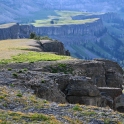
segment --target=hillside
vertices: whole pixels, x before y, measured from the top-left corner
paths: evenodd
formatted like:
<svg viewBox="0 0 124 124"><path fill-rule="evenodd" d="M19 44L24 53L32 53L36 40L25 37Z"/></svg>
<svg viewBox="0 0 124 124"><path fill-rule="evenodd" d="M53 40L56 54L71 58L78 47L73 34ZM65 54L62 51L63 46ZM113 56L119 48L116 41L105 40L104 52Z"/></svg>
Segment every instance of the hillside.
<svg viewBox="0 0 124 124"><path fill-rule="evenodd" d="M34 1L29 1L25 0L21 1L20 0L16 1L12 0L7 1L3 0L1 2L0 16L2 19L0 23L15 22L28 25L32 25L40 28L35 28L34 30L32 26L29 32L29 26L20 26L23 28L19 29L16 25L12 30L13 33L9 33L6 38L5 33L8 33L8 29L3 32L0 30L1 36L0 34L0 39L12 38L28 38L30 32L35 32L39 35L45 36L49 35L50 38L56 39L64 43L65 47L70 50L72 56L83 59L104 58L110 59L118 62L122 67L124 62L123 59L123 45L124 41L123 34L124 33L123 28L123 1L119 1L115 0L113 1L109 1L105 0L104 2L91 0L85 1L86 0L80 1L76 1L74 0L70 2L66 0L60 1L43 0L43 1L38 0ZM82 25L86 23L87 28L82 27L85 31L81 30L78 25ZM23 34L18 35L19 30L23 30ZM59 11L62 10L78 10L78 12L74 11ZM110 11L114 11L117 13L102 13L104 12L108 12ZM96 28L92 25L95 24ZM100 7L104 5L104 8ZM86 12L90 10L92 12ZM25 33L24 30L28 30ZM89 24L91 26L88 28ZM92 29L90 29L93 28L93 32ZM96 12L98 13L93 13Z"/></svg>
<svg viewBox="0 0 124 124"><path fill-rule="evenodd" d="M5 55L0 57L0 123L3 124L3 123L10 124L16 123L20 124L24 123L29 124L65 124L63 123L72 124L90 124L94 123L113 124L123 124L124 120L123 107L123 101L119 102L117 98L123 97L122 93L123 79L123 72L121 68L117 63L107 60L97 60L87 61L76 59L69 57L41 51L42 50L37 41L32 39L16 39L12 40L4 40L0 42L0 54ZM58 41L41 40L42 46L49 48L49 44L55 43L59 49L63 48Z"/></svg>
<svg viewBox="0 0 124 124"><path fill-rule="evenodd" d="M124 34L123 27L123 19L116 13L92 13L84 12L58 11L54 11L56 14L56 16L52 15L51 16L47 16L47 19L36 20L32 23L21 25L23 24L18 25L20 24L13 23L0 25L0 39L6 39L25 38L29 38L31 32L34 32L38 35L43 36L48 36L52 38L52 39L56 39L64 43L65 47L70 51L72 56L77 58L84 59L104 58L112 60L118 62L123 68L124 64L123 47L124 43L123 39L123 32Z"/></svg>
<svg viewBox="0 0 124 124"><path fill-rule="evenodd" d="M73 0L70 2L67 0L41 0L34 0L36 1L30 0L17 0L19 1L13 0L1 0L0 3L0 18L2 18L2 20L0 20L0 24L1 23L18 22L23 23L31 22L37 19L40 19L47 18L48 15L56 15L54 11L55 10L71 10L75 11L92 12L112 12L112 11L116 12L118 11L123 12L123 6L124 2L123 0L117 1L118 0L110 1L106 0L102 1L96 0ZM103 6L104 6L104 8L100 7Z"/></svg>
<svg viewBox="0 0 124 124"><path fill-rule="evenodd" d="M74 0L70 1L66 0L0 0L0 83L0 124L124 124L124 72L122 68L124 65L124 22L123 9L124 1L122 0L119 1L115 0L111 1L107 0L102 1L98 0Z"/></svg>

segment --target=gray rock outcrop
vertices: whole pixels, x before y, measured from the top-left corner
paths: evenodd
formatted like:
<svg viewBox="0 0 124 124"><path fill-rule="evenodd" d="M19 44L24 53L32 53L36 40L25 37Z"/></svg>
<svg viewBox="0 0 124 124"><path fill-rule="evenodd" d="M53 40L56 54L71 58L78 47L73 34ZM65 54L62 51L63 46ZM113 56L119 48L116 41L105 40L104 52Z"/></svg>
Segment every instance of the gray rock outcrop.
<svg viewBox="0 0 124 124"><path fill-rule="evenodd" d="M64 103L68 102L66 101L64 93L61 92L58 88L57 84L56 83L55 84L53 80L50 81L46 80L38 80L39 83L37 84L35 80L32 80L31 79L30 84L33 90L34 88L35 92L35 93L38 97L49 100L50 101L52 101L60 103ZM33 81L33 83L31 82Z"/></svg>
<svg viewBox="0 0 124 124"><path fill-rule="evenodd" d="M38 97L46 99L51 101L60 102L64 103L67 102L74 104L78 103L88 105L100 106L102 107L109 106L112 108L119 108L118 104L118 100L117 102L115 102L115 98L122 94L123 74L123 72L119 65L115 62L114 62L107 60L98 60L86 61L74 59L74 60L63 61L55 62L38 62L29 64L27 63L22 63L10 65L3 66L0 68L15 68L19 69L23 68L28 67L29 71L25 73L18 73L18 77L16 81L15 82L23 86L23 85L30 88L34 90L34 92ZM5 83L10 85L11 81L10 80L12 77L12 73L14 72L5 72L5 75L1 70L1 76L0 80L3 84L3 79ZM107 79L107 74L106 74L109 69L110 71L115 72L113 76L113 78L117 81L112 83L114 84L112 85L108 85L110 80ZM5 80L5 76L9 78ZM12 83L14 83L14 80L13 81ZM107 81L108 83L105 82Z"/></svg>
<svg viewBox="0 0 124 124"><path fill-rule="evenodd" d="M114 101L114 99L122 94L122 89L121 88L107 87L98 87L99 91L102 93L106 93L107 96L110 96Z"/></svg>
<svg viewBox="0 0 124 124"><path fill-rule="evenodd" d="M74 79L70 81L69 77L66 76L62 77L64 76L59 77L56 81L59 85L59 87L64 94L66 94L67 101L71 103L92 104L90 105L104 106L108 105L109 106L112 108L114 108L114 99L120 95L122 94L122 85L124 84L123 79L123 71L119 65L115 62L114 62L107 60L100 60L96 59L98 60L86 61L77 60L73 61L69 61L63 64L67 65L66 66L66 70L64 67L63 70L67 71L63 71L63 72L68 73L69 71L67 70L72 70L71 73L76 76L72 78ZM51 66L53 67L47 67L46 70L46 72L48 68L48 71L52 72L52 70L51 69L58 70L58 72L62 72L62 67L60 70L59 66L55 65ZM77 75L81 78L80 79L76 79ZM97 90L99 90L100 95L97 94ZM112 72L111 75L107 72ZM89 91L88 89L90 89L90 93ZM90 78L85 78L88 77Z"/></svg>
<svg viewBox="0 0 124 124"><path fill-rule="evenodd" d="M115 110L116 110L120 112L124 112L124 94L122 95L121 95L116 98L115 97L114 103L115 101Z"/></svg>
<svg viewBox="0 0 124 124"><path fill-rule="evenodd" d="M46 74L48 75L40 74L39 76L37 76L37 79L32 79L25 84L26 86L30 86L33 90L34 88L35 93L38 97L46 99L52 101L56 102L63 103L67 102L75 104L77 103L89 105L102 106L106 106L106 102L100 95L100 93L97 87L91 84L91 82L85 77L78 76L73 76L69 74L61 74L57 73L59 74ZM38 77L40 76L40 75L44 78L43 79ZM104 101L104 105L103 103Z"/></svg>
<svg viewBox="0 0 124 124"><path fill-rule="evenodd" d="M75 76L71 77L66 75L64 76L59 77L56 79L56 83L60 86L59 87L61 90L66 96L66 100L70 103L75 104L77 103L89 105L100 106L104 106L106 105L104 100L101 98L100 93L97 87L93 85L89 79L89 78L84 77L80 76Z"/></svg>
<svg viewBox="0 0 124 124"><path fill-rule="evenodd" d="M86 42L90 40L92 41L96 41L97 39L97 37L93 34L98 34L98 33L103 31L106 28L103 25L102 21L101 19L97 19L90 23L78 24L59 25L58 26L54 25L49 26L35 27L32 25L21 25L14 23L15 27L12 26L14 25L6 24L11 26L7 27L4 26L6 25L0 25L0 29L1 33L0 40L5 39L23 38L29 38L30 34L30 33L34 32L38 35L43 36L48 36L54 39L56 39L63 42L65 45L75 43L73 44L77 43L77 38L78 37L78 43L82 42L82 38L84 42ZM14 35L14 37L13 38L13 34L18 34L16 35L18 36ZM6 28L1 28L1 26L4 27ZM11 28L12 30L9 29ZM76 37L73 36L78 36ZM70 37L67 37L68 36Z"/></svg>
<svg viewBox="0 0 124 124"><path fill-rule="evenodd" d="M86 78L82 77L72 77L74 78L70 79L70 81L68 85L65 90L66 90L66 98L69 103L71 103L76 104L76 103L89 105L100 106L106 106L105 100L101 98L100 93L97 87L91 84Z"/></svg>
<svg viewBox="0 0 124 124"><path fill-rule="evenodd" d="M19 28L19 24L17 23L8 23L10 24L6 24L0 25L0 40L9 39L15 39L19 38L19 31L20 33Z"/></svg>
<svg viewBox="0 0 124 124"><path fill-rule="evenodd" d="M38 41L38 43L39 44L41 49L43 50L41 51L47 52L51 52L61 55L65 55L69 56L70 54L71 53L67 50L65 50L63 43L56 40L42 40Z"/></svg>
<svg viewBox="0 0 124 124"><path fill-rule="evenodd" d="M96 85L99 87L109 87L122 88L122 84L124 83L123 80L123 71L121 67L115 62L114 62L107 60L103 60L105 59L99 60L97 58L97 60L81 62L78 62L72 65L74 69L74 73L77 75L81 75L85 76L84 75L88 77L91 77L92 80L95 86Z"/></svg>

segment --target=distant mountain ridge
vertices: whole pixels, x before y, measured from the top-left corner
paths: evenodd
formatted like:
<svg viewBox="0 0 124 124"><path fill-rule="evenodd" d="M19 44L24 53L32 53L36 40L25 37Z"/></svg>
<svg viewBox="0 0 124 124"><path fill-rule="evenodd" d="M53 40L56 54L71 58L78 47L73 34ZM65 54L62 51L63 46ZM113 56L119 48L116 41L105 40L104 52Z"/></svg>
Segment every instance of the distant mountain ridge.
<svg viewBox="0 0 124 124"><path fill-rule="evenodd" d="M20 20L20 19L32 16L32 14L34 14L39 11L44 9L51 10L67 10L80 11L97 12L107 12L118 11L123 10L123 6L124 2L123 0L112 0L114 1L106 0L102 1L96 0L70 0L72 1L64 0L29 0L1 0L0 3L0 18L2 18L2 20L0 20L0 23L17 22L19 22L16 20Z"/></svg>
<svg viewBox="0 0 124 124"><path fill-rule="evenodd" d="M114 11L119 10L123 7L124 1L122 0L112 0L114 1L106 0L102 1L98 0L70 0L72 1L64 0L34 0L36 1L32 0L17 0L19 1L15 0L1 0L0 3L10 7L18 8L21 7L20 9L26 5L26 6L31 7L43 8L54 9L67 9L80 10L85 11L83 10L90 11ZM28 9L30 9L29 7Z"/></svg>

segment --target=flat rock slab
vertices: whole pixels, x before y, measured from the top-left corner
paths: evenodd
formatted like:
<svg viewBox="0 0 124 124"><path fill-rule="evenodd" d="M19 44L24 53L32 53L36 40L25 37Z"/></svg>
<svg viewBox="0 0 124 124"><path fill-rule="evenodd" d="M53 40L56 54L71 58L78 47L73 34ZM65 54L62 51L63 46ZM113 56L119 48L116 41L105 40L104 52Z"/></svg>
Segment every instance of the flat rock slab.
<svg viewBox="0 0 124 124"><path fill-rule="evenodd" d="M117 97L122 94L122 89L121 88L107 87L98 87L99 91L102 93L106 93L106 95L111 96L109 97L113 98L113 100Z"/></svg>

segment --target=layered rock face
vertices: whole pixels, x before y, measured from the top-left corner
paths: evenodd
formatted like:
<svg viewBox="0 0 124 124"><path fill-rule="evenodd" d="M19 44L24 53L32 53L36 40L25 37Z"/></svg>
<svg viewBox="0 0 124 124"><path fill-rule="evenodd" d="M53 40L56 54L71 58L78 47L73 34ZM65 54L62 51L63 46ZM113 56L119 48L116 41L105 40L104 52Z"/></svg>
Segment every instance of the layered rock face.
<svg viewBox="0 0 124 124"><path fill-rule="evenodd" d="M0 40L6 39L21 38L28 38L30 37L30 33L34 32L35 33L38 35L44 36L48 36L53 39L55 39L62 42L64 44L65 48L69 50L72 54L72 55L77 57L80 58L85 58L85 56L90 57L88 56L92 56L89 51L87 53L89 54L84 56L83 53L81 56L81 51L79 54L79 49L77 48L76 50L75 45L82 47L81 48L82 50L83 44L89 43L96 42L101 39L97 37L100 35L102 35L106 32L106 28L104 27L101 19L94 19L97 20L89 23L88 22L87 20L85 24L79 24L61 25L57 25L51 24L51 26L49 27L45 26L41 27L35 27L31 25L17 25L18 31L14 30L17 32L15 33L11 32L8 27L5 29L9 32L5 34L3 28L0 28L0 30L4 33L1 33ZM66 50L66 55L70 55L71 54L67 51ZM19 34L15 37L12 37L13 35L14 34ZM94 58L94 54L93 52L93 56ZM12 28L11 26L10 28ZM6 37L3 37L4 36Z"/></svg>
<svg viewBox="0 0 124 124"><path fill-rule="evenodd" d="M101 93L101 95L105 96L106 95L110 96L112 99L113 100L117 97L121 95L122 95L122 89L121 88L107 87L98 87L98 88Z"/></svg>
<svg viewBox="0 0 124 124"><path fill-rule="evenodd" d="M115 110L118 110L120 112L124 112L124 94L119 96L114 100L115 104Z"/></svg>
<svg viewBox="0 0 124 124"><path fill-rule="evenodd" d="M82 64L76 65L75 70L77 67L78 71L76 71L76 74L81 75L82 75L82 71L86 76L91 77L93 85L96 85L98 88L102 97L102 98L106 100L106 104L112 108L114 108L115 105L114 100L117 97L122 94L122 84L124 83L123 80L123 72L119 65L115 62L112 62L108 60L96 60L93 62L87 62ZM80 67L79 69L77 66L77 65ZM102 100L103 99L99 100L102 101Z"/></svg>
<svg viewBox="0 0 124 124"><path fill-rule="evenodd" d="M100 106L106 106L106 102L100 95L100 93L97 87L91 84L91 82L88 78L81 76L77 76L69 77L69 74L68 77L65 75L64 76L58 77L56 80L56 82L61 90L66 96L66 100L70 103L75 104L77 103L89 105Z"/></svg>
<svg viewBox="0 0 124 124"><path fill-rule="evenodd" d="M45 36L49 36L54 39L56 39L63 42L63 43L68 44L77 43L77 36L78 38L78 43L80 43L83 38L83 42L91 41L95 41L97 40L97 36L96 38L95 34L99 34L99 32L101 32L105 30L105 27L104 27L101 19L95 19L97 20L91 23L79 24L64 25L60 25L56 26L57 25L52 25L49 27L46 26L42 27L35 27L31 25L24 25L14 24L14 26L10 26L9 28L2 28L0 27L1 34L0 39L0 40L5 39L23 38L29 38L31 32L35 32L38 35ZM4 25L2 26L4 27Z"/></svg>
<svg viewBox="0 0 124 124"><path fill-rule="evenodd" d="M6 24L0 25L0 40L8 39L12 39L25 38L29 38L30 34L30 33L36 31L34 29L35 27L31 25L20 25L17 23L10 23Z"/></svg>
<svg viewBox="0 0 124 124"><path fill-rule="evenodd" d="M34 90L34 92L38 97L46 99L51 101L60 102L64 103L67 102L74 104L78 103L87 105L102 106L100 107L110 106L111 108L115 108L117 109L121 106L118 106L118 99L116 102L115 98L122 94L122 84L124 84L123 79L123 72L120 66L115 62L114 62L107 60L97 60L87 61L79 60L75 59L77 60L72 60L56 62L44 62L30 63L32 64L25 63L13 65L7 65L3 68L16 68L17 72L22 68L28 68L29 72L23 73L18 74L18 78L15 80L11 79L12 77L11 73L13 73L14 72L9 72L9 73L1 71L1 79L0 77L1 82L8 84L12 81L14 81L11 83L19 84L19 85L28 87ZM107 73L108 69L115 73L111 73L111 79ZM3 82L5 76L7 77L6 81ZM112 81L115 80L114 82Z"/></svg>
<svg viewBox="0 0 124 124"><path fill-rule="evenodd" d="M110 22L117 20L121 19L120 18L118 14L113 12L108 12L108 13L93 15L87 15L89 16L82 15L78 15L71 18L74 20L80 20L92 18L99 18L103 20L103 21Z"/></svg>
<svg viewBox="0 0 124 124"><path fill-rule="evenodd" d="M95 34L99 34L99 33L104 31L105 29L105 27L104 27L101 19L97 19L97 20L91 23L81 24L64 25L54 26L54 25L49 27L45 26L43 27L39 27L35 28L36 35L37 34L42 36L47 35L51 37L51 38L56 39L63 42L65 45L70 44L80 44L82 41L83 39L83 42L93 41L97 41L97 36L95 36ZM77 41L78 39L78 43Z"/></svg>
<svg viewBox="0 0 124 124"><path fill-rule="evenodd" d="M35 27L32 25L19 25L19 37L22 38L29 38L30 37L30 33L35 32L34 29Z"/></svg>
<svg viewBox="0 0 124 124"><path fill-rule="evenodd" d="M0 40L9 39L15 39L19 38L19 31L20 33L19 28L19 24L13 23L8 24L0 25Z"/></svg>
<svg viewBox="0 0 124 124"><path fill-rule="evenodd" d="M80 24L64 25L55 26L53 25L52 27L52 25L49 27L45 26L47 27L42 27L36 28L36 30L37 34L44 35L52 35L50 36L55 35L65 35L63 36L68 35L92 35L99 30L103 30L104 26L103 28L102 21L99 19L96 20L96 21L89 23L84 24Z"/></svg>
<svg viewBox="0 0 124 124"><path fill-rule="evenodd" d="M110 60L99 59L95 59L97 60L89 61L82 61L84 62L78 61L76 62L71 64L71 61L70 63L73 69L74 69L73 73L76 75L83 76L91 77L93 84L98 86L99 87L109 87L122 88L123 80L123 71L121 67L115 62L109 61ZM111 76L109 72L113 72L111 74Z"/></svg>
<svg viewBox="0 0 124 124"><path fill-rule="evenodd" d="M41 50L45 52L51 52L61 55L65 55L70 56L70 52L67 50L65 50L63 43L56 40L39 40L41 41L37 41L40 46Z"/></svg>
<svg viewBox="0 0 124 124"><path fill-rule="evenodd" d="M0 27L0 38L1 40L8 39L26 38L29 38L30 37L30 33L33 32L34 32L35 28L34 26L30 25L21 25L13 23L12 24L8 24L2 25ZM37 41L37 45L36 47L40 48L39 51L50 52L51 52L61 55L65 55L70 56L70 52L67 50L65 50L63 43L56 40L39 40Z"/></svg>
<svg viewBox="0 0 124 124"><path fill-rule="evenodd" d="M111 107L112 108L114 108L114 99L120 95L122 94L122 84L124 83L123 80L123 72L120 66L115 62L114 62L107 60L101 60L85 61L81 61L77 60L79 61L74 61L66 63L68 65L65 67L69 68L65 70L68 70L73 69L72 74L76 76L78 75L80 77L74 77L71 79L68 77L59 77L59 78L56 82L58 83L61 90L66 96L67 101L71 103L77 103L90 105L105 106L107 105ZM53 68L59 72L61 72L59 68L56 65L51 68ZM52 69L51 71L49 67L48 70L52 72ZM112 72L113 73L108 73L108 72Z"/></svg>

